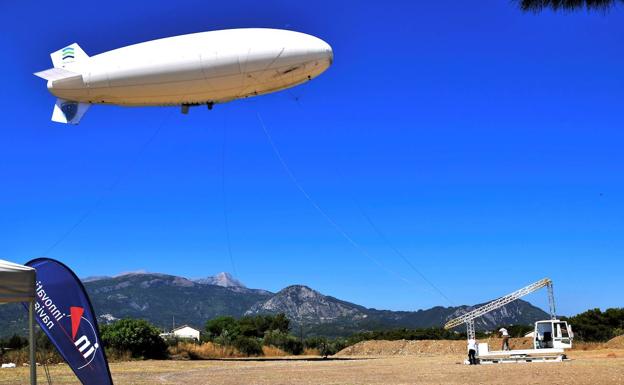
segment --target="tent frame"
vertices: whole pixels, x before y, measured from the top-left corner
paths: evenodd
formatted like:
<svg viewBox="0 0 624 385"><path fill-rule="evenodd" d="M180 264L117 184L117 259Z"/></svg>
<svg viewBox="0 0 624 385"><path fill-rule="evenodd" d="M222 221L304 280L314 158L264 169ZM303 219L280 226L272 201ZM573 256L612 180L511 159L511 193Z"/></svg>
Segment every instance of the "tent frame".
<svg viewBox="0 0 624 385"><path fill-rule="evenodd" d="M34 317L35 313L34 306L36 299L29 302L29 345L30 367L30 381L31 385L36 385L37 381L36 360L36 355L35 326L35 322Z"/></svg>
<svg viewBox="0 0 624 385"><path fill-rule="evenodd" d="M18 264L0 259L0 303L21 303L28 308L28 320L30 375L30 385L36 385L37 381L36 358L35 319L35 304L37 300L36 287L36 271L33 267Z"/></svg>

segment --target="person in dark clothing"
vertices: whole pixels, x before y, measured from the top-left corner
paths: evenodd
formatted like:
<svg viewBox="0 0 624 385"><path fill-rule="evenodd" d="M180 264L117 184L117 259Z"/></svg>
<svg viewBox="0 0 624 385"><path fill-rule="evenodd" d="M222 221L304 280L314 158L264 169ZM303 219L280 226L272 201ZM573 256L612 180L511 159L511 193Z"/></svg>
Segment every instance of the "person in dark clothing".
<svg viewBox="0 0 624 385"><path fill-rule="evenodd" d="M503 328L499 329L499 331L502 338L502 345L501 349L504 351L508 351L510 350L509 345L509 335L507 329Z"/></svg>
<svg viewBox="0 0 624 385"><path fill-rule="evenodd" d="M469 364L472 365L477 365L476 353L477 349L477 343L475 339L469 339L467 349L468 347L468 356Z"/></svg>

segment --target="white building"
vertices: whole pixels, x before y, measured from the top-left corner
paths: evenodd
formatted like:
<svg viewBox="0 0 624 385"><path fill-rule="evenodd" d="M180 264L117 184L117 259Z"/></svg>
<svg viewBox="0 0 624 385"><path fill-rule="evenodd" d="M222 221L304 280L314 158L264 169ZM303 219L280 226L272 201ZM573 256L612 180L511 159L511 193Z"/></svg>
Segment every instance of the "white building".
<svg viewBox="0 0 624 385"><path fill-rule="evenodd" d="M172 333L175 337L179 338L196 339L198 342L200 339L200 331L191 327L187 325L183 325L183 326L177 328L172 331Z"/></svg>
<svg viewBox="0 0 624 385"><path fill-rule="evenodd" d="M159 335L163 338L169 338L190 339L194 339L200 342L200 331L191 327L187 325L184 325L172 330L170 333L163 333Z"/></svg>

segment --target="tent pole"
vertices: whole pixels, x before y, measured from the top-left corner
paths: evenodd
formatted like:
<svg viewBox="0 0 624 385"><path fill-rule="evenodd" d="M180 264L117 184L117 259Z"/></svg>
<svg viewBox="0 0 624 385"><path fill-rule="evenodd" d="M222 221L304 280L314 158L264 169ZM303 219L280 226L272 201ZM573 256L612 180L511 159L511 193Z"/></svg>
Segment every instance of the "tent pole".
<svg viewBox="0 0 624 385"><path fill-rule="evenodd" d="M30 381L31 385L36 385L37 380L35 351L36 351L35 344L34 321L34 299L29 304L29 334L30 342L29 346L30 350Z"/></svg>

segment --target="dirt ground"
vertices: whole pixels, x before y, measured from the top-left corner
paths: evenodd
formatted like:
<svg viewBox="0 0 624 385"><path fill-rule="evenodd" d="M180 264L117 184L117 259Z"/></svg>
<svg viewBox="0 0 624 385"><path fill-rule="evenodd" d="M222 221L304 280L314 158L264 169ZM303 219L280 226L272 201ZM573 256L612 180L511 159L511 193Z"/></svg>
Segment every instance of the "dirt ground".
<svg viewBox="0 0 624 385"><path fill-rule="evenodd" d="M511 364L468 366L459 363L465 357L457 354L351 358L347 357L325 360L314 358L258 359L254 360L240 359L201 361L142 361L115 363L110 365L116 385L177 384L191 385L210 384L230 385L269 384L334 384L338 385L397 384L549 384L573 385L588 384L624 384L624 349L601 349L597 350L577 350L569 352L570 362L556 363ZM28 384L28 368L22 367L15 369L0 369L0 385ZM55 365L50 368L53 385L80 384L66 365ZM47 384L43 370L39 367L39 384Z"/></svg>
<svg viewBox="0 0 624 385"><path fill-rule="evenodd" d="M466 350L466 341L462 340L398 340L394 341L376 340L363 341L348 347L338 353L337 357L353 357L387 356L456 355L461 356ZM511 349L533 349L533 341L529 338L511 338L509 344ZM487 342L492 350L502 349L502 339L498 338L481 339L479 342Z"/></svg>

